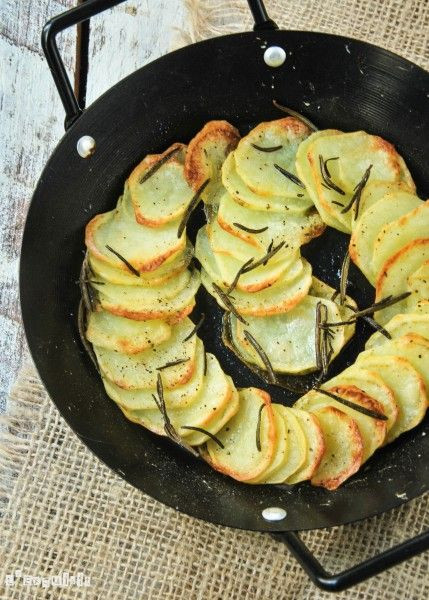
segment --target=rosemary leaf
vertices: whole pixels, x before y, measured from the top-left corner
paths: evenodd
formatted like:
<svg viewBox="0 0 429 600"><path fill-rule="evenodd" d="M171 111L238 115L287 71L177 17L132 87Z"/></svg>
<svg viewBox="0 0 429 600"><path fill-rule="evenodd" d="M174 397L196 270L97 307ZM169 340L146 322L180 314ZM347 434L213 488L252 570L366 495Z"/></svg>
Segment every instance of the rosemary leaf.
<svg viewBox="0 0 429 600"><path fill-rule="evenodd" d="M195 325L191 332L183 339L183 343L189 340L192 336L196 334L204 322L205 318L205 314L203 313L202 312L200 319L196 325L195 323Z"/></svg>
<svg viewBox="0 0 429 600"><path fill-rule="evenodd" d="M390 295L383 299L364 309L357 311L352 307L347 305L347 307L354 311L354 318L372 314L377 311L386 308L395 304L403 300L412 294L410 292L405 292L395 296Z"/></svg>
<svg viewBox="0 0 429 600"><path fill-rule="evenodd" d="M347 250L344 258L341 269L340 282L340 295L339 302L341 306L343 306L346 298L347 287L348 283L348 279L350 263L350 255Z"/></svg>
<svg viewBox="0 0 429 600"><path fill-rule="evenodd" d="M275 100L272 100L273 104L275 107L283 112L300 120L307 125L310 129L314 131L318 131L318 128L307 118L298 112L290 108L280 104Z"/></svg>
<svg viewBox="0 0 429 600"><path fill-rule="evenodd" d="M87 317L87 313L84 302L83 298L79 301L78 314L78 328L80 339L84 348L95 367L98 373L101 375L101 373L96 356L93 350L92 346L86 337Z"/></svg>
<svg viewBox="0 0 429 600"><path fill-rule="evenodd" d="M392 339L391 335L385 328L370 317L366 315L365 315L360 318L362 318L371 326L377 331L381 333L383 335L388 339Z"/></svg>
<svg viewBox="0 0 429 600"><path fill-rule="evenodd" d="M257 422L256 431L256 445L258 452L261 452L261 446L260 433L261 425L262 411L265 406L264 402L260 407L259 409Z"/></svg>
<svg viewBox="0 0 429 600"><path fill-rule="evenodd" d="M360 413L378 420L387 420L387 417L383 414L369 409L353 402L329 391L323 389L319 387L315 387L314 389L323 394Z"/></svg>
<svg viewBox="0 0 429 600"><path fill-rule="evenodd" d="M181 221L178 228L177 235L178 239L182 236L183 232L192 213L194 211L200 200L200 197L202 193L207 186L211 179L206 179L201 185L196 192L189 203L184 213Z"/></svg>
<svg viewBox="0 0 429 600"><path fill-rule="evenodd" d="M175 361L168 362L165 364L161 366L156 368L157 371L160 371L177 365L182 364L189 361L189 358L185 358L183 359L179 359Z"/></svg>
<svg viewBox="0 0 429 600"><path fill-rule="evenodd" d="M176 146L178 147L172 149L159 160L149 169L145 173L139 181L140 184L142 184L146 181L160 169L169 159L181 149L181 146Z"/></svg>
<svg viewBox="0 0 429 600"><path fill-rule="evenodd" d="M219 445L221 449L224 449L224 445L215 435L208 431L202 428L193 426L189 426L183 425L185 426L181 426L181 429L185 429L195 431L201 433L210 437L213 441Z"/></svg>
<svg viewBox="0 0 429 600"><path fill-rule="evenodd" d="M228 288L226 292L225 292L228 297L236 287L241 276L245 271L245 269L253 263L253 258L251 258L243 264L237 272L231 284Z"/></svg>
<svg viewBox="0 0 429 600"><path fill-rule="evenodd" d="M282 149L283 146L281 145L270 147L262 147L257 145L253 143L251 143L251 146L257 150L263 152L269 153L274 152L278 150Z"/></svg>
<svg viewBox="0 0 429 600"><path fill-rule="evenodd" d="M361 180L355 187L354 193L349 203L345 206L341 212L342 214L346 213L351 209L354 204L355 206L355 210L354 217L355 221L358 217L358 215L360 204L361 196L364 188L367 183L370 176L371 170L373 165L371 164L367 169L364 174Z"/></svg>
<svg viewBox="0 0 429 600"><path fill-rule="evenodd" d="M267 371L269 377L270 383L275 384L277 379L275 374L271 363L267 355L261 346L254 337L248 330L244 330L244 335L245 339L249 342L261 359Z"/></svg>
<svg viewBox="0 0 429 600"><path fill-rule="evenodd" d="M329 160L335 160L339 157L335 157L325 160L324 160L322 155L319 155L319 164L321 176L323 181L322 185L326 188L335 191L341 195L345 195L345 192L337 185L332 181L329 171L326 165Z"/></svg>
<svg viewBox="0 0 429 600"><path fill-rule="evenodd" d="M236 318L244 324L248 326L248 322L242 317L233 304L229 297L216 283L212 283L212 287L215 292L219 297L225 306L227 310L236 316Z"/></svg>
<svg viewBox="0 0 429 600"><path fill-rule="evenodd" d="M272 258L285 244L286 243L283 241L273 248L272 241L267 252L262 258L255 262L253 262L242 272L245 273L249 272L258 267L262 265L266 265L270 258Z"/></svg>
<svg viewBox="0 0 429 600"><path fill-rule="evenodd" d="M240 229L248 233L250 233L257 234L262 233L268 230L268 226L263 227L259 229L253 229L236 222L232 224L239 229Z"/></svg>
<svg viewBox="0 0 429 600"><path fill-rule="evenodd" d="M293 183L298 186L304 189L305 189L305 186L299 178L299 177L288 171L279 165L274 163L274 167L283 175Z"/></svg>
<svg viewBox="0 0 429 600"><path fill-rule="evenodd" d="M109 245L105 245L106 249L110 251L112 253L120 260L124 263L131 273L140 278L140 274L138 270L127 260L120 254L110 246Z"/></svg>
<svg viewBox="0 0 429 600"><path fill-rule="evenodd" d="M331 202L331 203L341 207L344 207L344 204L340 202L334 200L332 201ZM328 187L323 184L321 184L325 186L323 187Z"/></svg>

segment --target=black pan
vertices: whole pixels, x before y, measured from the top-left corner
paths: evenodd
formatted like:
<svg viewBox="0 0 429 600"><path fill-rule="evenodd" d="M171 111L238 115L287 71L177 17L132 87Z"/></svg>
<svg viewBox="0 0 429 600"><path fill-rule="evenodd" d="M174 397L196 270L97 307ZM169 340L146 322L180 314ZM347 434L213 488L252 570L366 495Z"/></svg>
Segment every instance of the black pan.
<svg viewBox="0 0 429 600"><path fill-rule="evenodd" d="M427 161L429 154L429 74L410 62L383 49L343 37L309 32L279 31L268 18L260 1L248 0L256 21L255 31L226 36L194 44L160 58L121 81L81 114L66 77L55 43L55 34L123 0L92 0L50 21L44 29L44 48L67 113L67 130L41 175L27 217L22 248L20 274L22 315L29 346L41 377L53 401L76 434L106 464L133 485L167 505L195 517L222 525L261 531L296 531L344 524L381 513L424 493L429 486L429 420L384 449L380 450L358 474L333 493L305 484L291 488L284 486L247 486L226 478L172 444L127 421L107 395L79 340L76 318L79 295L77 281L84 250L84 227L91 217L114 206L128 174L146 153L159 153L175 141L188 142L207 120L226 119L245 133L256 123L282 116L272 105L273 99L304 113L321 128L333 127L347 131L362 129L382 136L394 143L406 160L422 197L429 196ZM209 317L200 333L208 350L214 353L238 386L264 385L220 343L220 309L201 289L194 315L203 310ZM332 229L304 249L317 274L330 284L338 285L338 272L348 239ZM351 293L362 307L373 301L373 290L358 272L353 269ZM351 363L369 335L364 328L331 369L340 370ZM270 68L263 59L265 45L282 46L288 55L282 68ZM97 141L94 155L84 160L76 151L77 141L86 134ZM285 507L287 518L277 523L266 522L261 515L263 507ZM294 397L275 387L269 389L275 402L292 403ZM192 239L202 222L202 214L195 215L188 231Z"/></svg>

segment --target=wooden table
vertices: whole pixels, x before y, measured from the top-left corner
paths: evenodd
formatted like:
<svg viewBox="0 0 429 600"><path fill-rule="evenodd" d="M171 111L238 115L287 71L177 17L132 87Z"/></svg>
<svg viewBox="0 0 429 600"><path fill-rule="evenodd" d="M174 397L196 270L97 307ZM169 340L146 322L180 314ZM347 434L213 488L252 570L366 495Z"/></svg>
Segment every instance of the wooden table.
<svg viewBox="0 0 429 600"><path fill-rule="evenodd" d="M77 4L77 0L19 0L15 2L2 0L0 4L0 119L1 158L0 183L2 207L0 214L0 411L4 410L7 393L27 352L19 307L18 276L20 245L26 214L34 187L46 161L63 133L64 112L41 49L40 36L43 25L49 18ZM169 51L177 41L177 29L183 27L187 15L184 0L131 0L90 20L89 69L87 80L87 104L129 73ZM59 45L71 78L76 76L76 29L65 32L61 37Z"/></svg>

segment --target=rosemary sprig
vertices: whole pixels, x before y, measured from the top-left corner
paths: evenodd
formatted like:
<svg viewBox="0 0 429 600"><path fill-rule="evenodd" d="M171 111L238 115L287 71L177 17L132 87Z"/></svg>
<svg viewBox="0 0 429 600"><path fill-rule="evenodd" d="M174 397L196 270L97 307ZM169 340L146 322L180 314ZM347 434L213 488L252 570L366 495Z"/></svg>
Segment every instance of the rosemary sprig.
<svg viewBox="0 0 429 600"><path fill-rule="evenodd" d="M177 146L171 150L166 154L159 160L149 169L145 173L139 180L139 184L142 184L146 181L160 169L169 159L181 149L181 146Z"/></svg>
<svg viewBox="0 0 429 600"><path fill-rule="evenodd" d="M316 306L316 317L315 340L316 366L321 371L323 376L326 376L330 359L332 355L333 351L331 340L333 335L329 328L325 325L327 324L328 312L326 305L319 301Z"/></svg>
<svg viewBox="0 0 429 600"><path fill-rule="evenodd" d="M236 316L236 318L242 322L243 324L248 325L248 323L237 310L233 304L230 298L216 283L212 283L212 287L215 292L219 297L225 306L227 310Z"/></svg>
<svg viewBox="0 0 429 600"><path fill-rule="evenodd" d="M239 223L235 222L232 224L237 228L242 230L248 233L257 234L262 233L268 230L268 226L263 227L259 229L253 229Z"/></svg>
<svg viewBox="0 0 429 600"><path fill-rule="evenodd" d="M341 195L345 196L345 192L337 185L332 181L329 170L327 167L327 162L330 160L337 160L339 157L334 157L324 160L322 155L319 155L319 163L321 175L323 181L322 185L326 188L335 191Z"/></svg>
<svg viewBox="0 0 429 600"><path fill-rule="evenodd" d="M341 269L340 282L340 295L339 302L341 306L343 306L346 298L347 287L348 283L348 279L350 263L350 255L347 250L344 258Z"/></svg>
<svg viewBox="0 0 429 600"><path fill-rule="evenodd" d="M98 373L101 374L97 359L91 344L89 342L86 337L87 319L87 313L84 302L83 298L79 301L78 314L78 328L80 339L84 348L95 367Z"/></svg>
<svg viewBox="0 0 429 600"><path fill-rule="evenodd" d="M235 289L241 276L245 271L246 268L252 264L254 259L252 258L251 258L243 264L237 272L232 282L225 293L226 293L227 296L231 294L234 289Z"/></svg>
<svg viewBox="0 0 429 600"><path fill-rule="evenodd" d="M160 372L158 373L157 382L157 390L158 398L153 393L152 396L156 404L158 409L161 413L164 423L164 430L167 436L173 441L181 446L193 455L198 457L199 455L194 449L181 438L175 429L171 422L166 409L162 380Z"/></svg>
<svg viewBox="0 0 429 600"><path fill-rule="evenodd" d="M350 320L336 322L326 323L319 327L325 328L341 326L348 325L352 324L356 322L357 318L363 318L374 313L379 310L381 310L397 303L408 297L412 292L405 292L397 296L393 296L391 295L382 300L375 303L369 307L365 309L360 310L356 310L353 306L346 304L345 306L354 312L353 316Z"/></svg>
<svg viewBox="0 0 429 600"><path fill-rule="evenodd" d="M271 258L278 252L279 252L284 245L285 245L285 241L278 243L278 245L273 247L272 241L266 253L262 258L246 267L243 273L249 272L262 265L266 265Z"/></svg>
<svg viewBox="0 0 429 600"><path fill-rule="evenodd" d="M282 149L283 145L279 145L271 147L264 147L251 143L251 146L255 149L259 151L269 153L274 152L278 150Z"/></svg>
<svg viewBox="0 0 429 600"><path fill-rule="evenodd" d="M93 312L95 308L96 301L94 292L92 287L88 283L91 271L88 261L88 254L86 253L85 257L82 264L80 273L79 278L79 285L85 307L88 312Z"/></svg>
<svg viewBox="0 0 429 600"><path fill-rule="evenodd" d="M305 189L305 186L299 178L299 177L288 171L279 165L274 163L274 167L283 175L293 183L301 188Z"/></svg>
<svg viewBox="0 0 429 600"><path fill-rule="evenodd" d="M353 195L349 203L343 208L341 212L342 214L346 213L351 209L354 204L355 206L355 210L354 217L355 221L357 219L360 205L361 196L364 188L367 183L370 176L371 170L373 165L371 164L367 169L359 183L355 186Z"/></svg>
<svg viewBox="0 0 429 600"><path fill-rule="evenodd" d="M213 441L219 445L221 449L224 449L224 445L215 435L208 431L200 427L190 426L185 425L180 427L183 429L195 431L201 433L210 437Z"/></svg>
<svg viewBox="0 0 429 600"><path fill-rule="evenodd" d="M140 272L126 259L118 252L108 245L105 245L106 249L108 250L124 263L131 273L138 277L140 277Z"/></svg>
<svg viewBox="0 0 429 600"><path fill-rule="evenodd" d="M178 239L181 237L186 226L193 211L194 211L200 200L200 197L202 193L207 186L211 179L206 179L201 185L198 189L194 195L186 208L178 228L177 235Z"/></svg>
<svg viewBox="0 0 429 600"><path fill-rule="evenodd" d="M156 370L160 371L177 365L184 363L189 361L189 358L185 358L183 359L179 359L175 361L168 362L165 364L161 366L156 368Z"/></svg>
<svg viewBox="0 0 429 600"><path fill-rule="evenodd" d="M383 335L388 339L392 339L391 335L385 328L370 317L366 315L360 317L364 320L377 331L381 333Z"/></svg>
<svg viewBox="0 0 429 600"><path fill-rule="evenodd" d="M204 322L205 318L205 314L203 313L202 312L200 319L195 325L191 332L183 339L183 343L189 340L192 336L196 334Z"/></svg>
<svg viewBox="0 0 429 600"><path fill-rule="evenodd" d="M261 450L261 446L260 433L261 425L262 411L265 406L264 402L260 407L259 409L257 422L256 431L256 446L259 453Z"/></svg>
<svg viewBox="0 0 429 600"><path fill-rule="evenodd" d="M267 371L270 383L275 384L277 380L276 376L273 369L272 365L266 353L261 346L254 337L248 330L244 330L244 335L245 339L249 342L259 356L263 363Z"/></svg>
<svg viewBox="0 0 429 600"><path fill-rule="evenodd" d="M319 387L315 387L314 389L323 394L333 399L350 408L367 416L380 420L386 421L388 418L383 414L372 410L355 403L329 391L323 389Z"/></svg>
<svg viewBox="0 0 429 600"><path fill-rule="evenodd" d="M205 350L204 351L204 364L203 373L205 377L207 373L207 354Z"/></svg>
<svg viewBox="0 0 429 600"><path fill-rule="evenodd" d="M290 108L280 104L275 100L272 100L273 104L275 107L283 112L300 120L307 125L310 129L314 131L318 131L318 128L307 118L298 112Z"/></svg>

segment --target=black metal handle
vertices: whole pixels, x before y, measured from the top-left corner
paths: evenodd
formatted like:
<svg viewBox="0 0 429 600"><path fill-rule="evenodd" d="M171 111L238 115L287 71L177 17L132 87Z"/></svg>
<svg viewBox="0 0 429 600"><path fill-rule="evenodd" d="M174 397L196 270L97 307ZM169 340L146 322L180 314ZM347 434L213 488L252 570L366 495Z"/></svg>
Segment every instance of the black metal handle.
<svg viewBox="0 0 429 600"><path fill-rule="evenodd" d="M126 0L87 0L81 4L52 18L45 24L42 34L42 47L66 113L65 122L65 130L69 128L83 112L84 107L80 106L66 72L64 64L59 53L56 41L57 34L70 27L86 21L92 17L125 1ZM269 18L262 0L248 0L249 7L252 13L255 23L254 30L276 29L277 25Z"/></svg>
<svg viewBox="0 0 429 600"><path fill-rule="evenodd" d="M311 552L301 539L297 532L287 532L270 534L277 540L283 541L314 583L320 588L327 591L340 591L357 584L392 567L429 549L429 530L419 535L362 562L337 574L328 573Z"/></svg>

